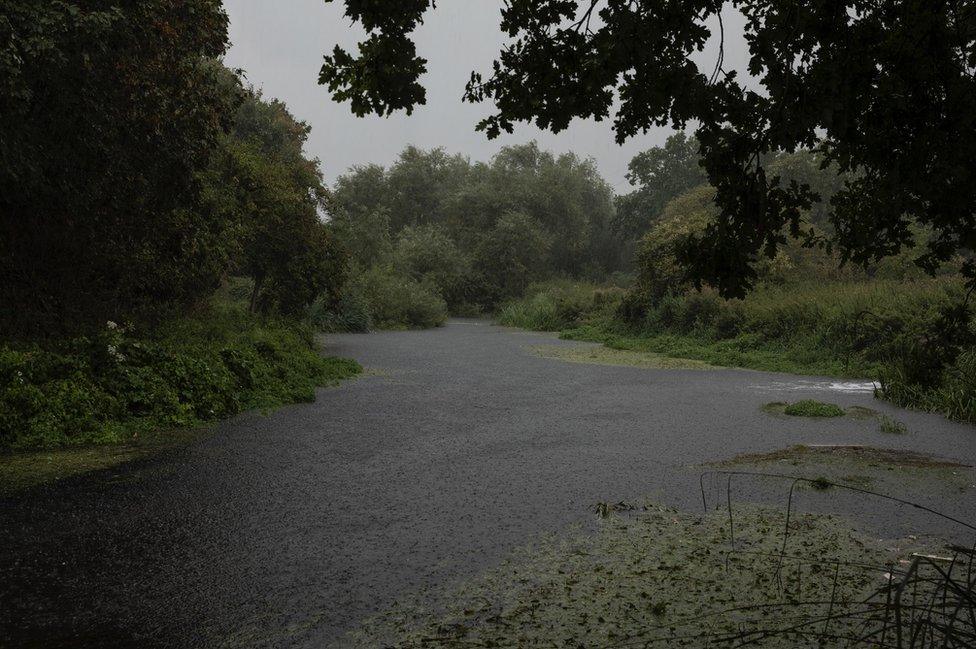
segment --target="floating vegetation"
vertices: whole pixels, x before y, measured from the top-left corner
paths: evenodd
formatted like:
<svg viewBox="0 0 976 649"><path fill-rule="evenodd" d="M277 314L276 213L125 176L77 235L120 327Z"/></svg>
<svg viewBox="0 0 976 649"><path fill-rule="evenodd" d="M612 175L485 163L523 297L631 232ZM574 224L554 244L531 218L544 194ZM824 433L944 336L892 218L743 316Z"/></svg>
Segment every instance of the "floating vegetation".
<svg viewBox="0 0 976 649"><path fill-rule="evenodd" d="M751 465L785 462L795 465L803 463L844 460L849 460L867 465L932 469L939 468L973 468L966 465L950 460L936 458L922 453L901 449L893 449L854 445L797 445L786 448L762 453L739 454L729 459L708 463L708 466L717 466L728 467L746 464Z"/></svg>
<svg viewBox="0 0 976 649"><path fill-rule="evenodd" d="M907 483L924 483L934 487L948 489L954 493L969 490L976 482L976 473L971 466L954 461L907 450L854 445L796 445L761 453L747 453L708 463L704 466L733 469L772 470L815 480L820 478L860 488L877 486L895 491L902 491Z"/></svg>
<svg viewBox="0 0 976 649"><path fill-rule="evenodd" d="M866 407L854 405L856 406L850 406L845 409L847 416L857 419L870 419L878 416L879 414L876 410Z"/></svg>
<svg viewBox="0 0 976 649"><path fill-rule="evenodd" d="M783 414L790 416L807 417L839 417L844 416L845 411L835 404L822 402L814 400L803 400L787 405L783 410Z"/></svg>
<svg viewBox="0 0 976 649"><path fill-rule="evenodd" d="M603 519L596 535L579 534L566 538L548 537L518 551L499 567L444 593L429 593L417 604L404 603L370 620L348 639L355 646L424 647L494 646L498 647L733 646L761 640L762 647L823 647L821 633L831 638L856 638L864 620L859 605L889 583L898 559L912 550L865 537L835 517L784 512L772 509L737 505L733 530L729 510L697 516L658 506Z"/></svg>
<svg viewBox="0 0 976 649"><path fill-rule="evenodd" d="M529 348L533 353L541 357L577 363L634 367L650 369L717 369L704 361L671 357L656 353L615 349L603 346L538 345Z"/></svg>
<svg viewBox="0 0 976 649"><path fill-rule="evenodd" d="M776 401L764 404L761 409L768 414L779 416L785 416L819 418L831 418L845 416L853 419L862 420L870 419L880 416L876 410L862 406L850 406L844 409L835 404L822 402L814 400L802 400L793 403Z"/></svg>

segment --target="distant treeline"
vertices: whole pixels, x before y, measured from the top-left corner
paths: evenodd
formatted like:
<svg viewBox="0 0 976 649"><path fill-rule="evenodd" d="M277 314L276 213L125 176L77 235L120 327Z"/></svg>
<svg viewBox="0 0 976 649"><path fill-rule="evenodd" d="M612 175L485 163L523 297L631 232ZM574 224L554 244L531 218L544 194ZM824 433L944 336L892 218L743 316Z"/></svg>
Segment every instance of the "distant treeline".
<svg viewBox="0 0 976 649"><path fill-rule="evenodd" d="M344 309L324 316L329 326L354 330L368 326L421 326L439 323L448 312L465 315L493 310L501 302L521 295L528 283L555 276L598 279L628 268L632 246L612 228L615 211L613 191L592 162L570 153L556 156L531 143L503 148L490 162L470 162L466 157L408 147L388 170L376 165L357 167L339 178L334 187L332 225L351 256L353 265ZM413 298L398 305L395 298L409 293ZM407 307L426 306L408 313Z"/></svg>

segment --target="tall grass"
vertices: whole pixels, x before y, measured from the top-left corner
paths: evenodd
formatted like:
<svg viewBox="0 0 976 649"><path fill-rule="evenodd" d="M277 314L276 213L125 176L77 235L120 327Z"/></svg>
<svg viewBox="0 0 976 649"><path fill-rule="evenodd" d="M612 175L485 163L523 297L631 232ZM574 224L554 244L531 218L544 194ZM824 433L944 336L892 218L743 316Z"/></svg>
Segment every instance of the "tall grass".
<svg viewBox="0 0 976 649"><path fill-rule="evenodd" d="M496 318L499 324L538 331L556 331L581 325L597 317L610 318L625 293L623 289L613 286L606 287L588 283L580 283L569 280L554 280L530 285L522 298L508 302L501 308Z"/></svg>

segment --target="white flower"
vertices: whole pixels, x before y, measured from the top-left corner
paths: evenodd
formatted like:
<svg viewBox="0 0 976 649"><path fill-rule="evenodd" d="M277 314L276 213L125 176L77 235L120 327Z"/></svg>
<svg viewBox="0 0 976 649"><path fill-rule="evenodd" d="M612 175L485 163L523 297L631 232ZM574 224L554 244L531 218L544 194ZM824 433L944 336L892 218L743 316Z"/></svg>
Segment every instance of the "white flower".
<svg viewBox="0 0 976 649"><path fill-rule="evenodd" d="M107 348L108 353L118 362L121 362L125 360L125 356L119 351L116 345L108 345Z"/></svg>
<svg viewBox="0 0 976 649"><path fill-rule="evenodd" d="M113 330L118 328L118 324L113 321L107 321L106 326L108 329Z"/></svg>

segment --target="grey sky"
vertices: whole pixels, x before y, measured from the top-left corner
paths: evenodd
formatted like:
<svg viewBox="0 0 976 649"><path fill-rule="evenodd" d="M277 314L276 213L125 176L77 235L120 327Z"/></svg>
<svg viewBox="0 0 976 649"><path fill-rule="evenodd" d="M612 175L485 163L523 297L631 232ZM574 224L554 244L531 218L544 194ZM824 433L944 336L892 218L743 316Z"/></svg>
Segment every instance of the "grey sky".
<svg viewBox="0 0 976 649"><path fill-rule="evenodd" d="M450 153L461 153L475 160L488 160L501 146L537 139L542 147L558 152L571 151L595 159L602 174L620 192L628 188L625 176L628 161L639 151L663 142L671 130L659 128L619 146L615 144L610 122L575 121L567 131L556 135L526 125L491 142L473 128L489 110L490 106L461 103L461 94L472 69L487 72L505 39L498 28L501 0L441 0L415 35L419 53L429 60L428 73L423 80L428 92L427 106L418 107L411 116L355 118L346 104L335 104L325 89L316 83L323 55L338 43L353 51L363 32L343 16L344 2L326 3L321 0L224 0L231 21L230 34L232 44L226 59L228 66L246 69L248 80L270 96L284 100L296 116L313 126L307 152L321 159L324 173L330 183L352 165L374 162L387 166L408 143L427 149L440 146ZM726 68L741 68L745 47L726 39ZM699 65L710 68L714 63L717 49L712 42L700 58ZM733 18L726 21L727 35L741 29Z"/></svg>

